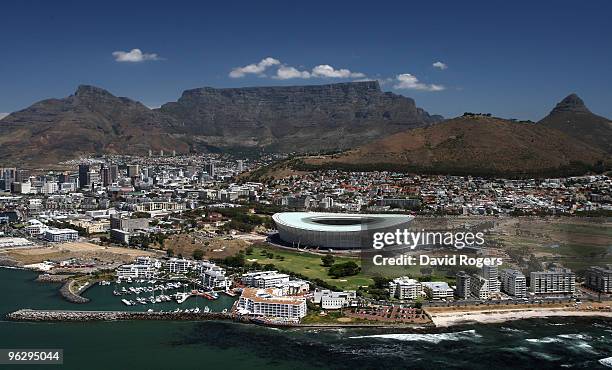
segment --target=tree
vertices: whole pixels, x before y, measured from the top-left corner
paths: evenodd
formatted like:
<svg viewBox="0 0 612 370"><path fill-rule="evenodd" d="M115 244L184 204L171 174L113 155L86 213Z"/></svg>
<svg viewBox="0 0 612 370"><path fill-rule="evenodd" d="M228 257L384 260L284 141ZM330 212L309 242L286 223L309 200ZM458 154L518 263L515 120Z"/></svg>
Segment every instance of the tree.
<svg viewBox="0 0 612 370"><path fill-rule="evenodd" d="M172 248L168 248L166 252L168 257L173 257L174 255L174 250Z"/></svg>
<svg viewBox="0 0 612 370"><path fill-rule="evenodd" d="M335 259L332 254L329 253L327 254L321 258L322 261L322 265L325 267L330 267L334 264L335 260Z"/></svg>
<svg viewBox="0 0 612 370"><path fill-rule="evenodd" d="M333 277L336 278L347 276L352 276L358 274L361 268L353 261L343 263L335 264L330 267L328 274Z"/></svg>
<svg viewBox="0 0 612 370"><path fill-rule="evenodd" d="M199 249L195 249L192 254L193 258L196 260L202 260L204 254L203 250Z"/></svg>

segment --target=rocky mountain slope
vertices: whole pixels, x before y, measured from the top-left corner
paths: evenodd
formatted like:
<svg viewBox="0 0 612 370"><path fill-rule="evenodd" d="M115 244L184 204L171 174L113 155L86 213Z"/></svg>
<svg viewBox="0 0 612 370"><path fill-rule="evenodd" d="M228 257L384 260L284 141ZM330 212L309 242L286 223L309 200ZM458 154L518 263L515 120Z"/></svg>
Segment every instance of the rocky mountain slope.
<svg viewBox="0 0 612 370"><path fill-rule="evenodd" d="M49 164L91 153L145 154L150 149L154 151L203 152L212 149L263 149L269 151L304 152L346 149L408 128L428 125L441 120L440 116L432 116L416 106L412 99L381 91L377 82L355 82L316 86L262 87L227 89L204 88L185 91L178 102L166 104L158 110L152 110L133 100L114 96L105 90L91 86L80 86L73 95L62 99L48 99L9 115L0 121L0 164Z"/></svg>
<svg viewBox="0 0 612 370"><path fill-rule="evenodd" d="M157 151L161 149L188 152L190 146L173 134L176 123L173 119L151 110L140 103L126 98L116 97L105 90L91 86L79 86L74 94L62 99L50 99L39 102L23 110L12 113L0 121L0 163L9 164L52 164L84 154L91 153L97 154L106 153L145 154L150 149Z"/></svg>
<svg viewBox="0 0 612 370"><path fill-rule="evenodd" d="M538 123L544 126L562 131L570 136L612 154L612 122L608 119L594 114L587 108L582 99L575 94L572 94L564 98L549 114Z"/></svg>
<svg viewBox="0 0 612 370"><path fill-rule="evenodd" d="M512 121L481 115L466 115L424 128L418 128L395 134L337 155L305 159L305 167L314 167L368 169L390 169L445 174L474 174L506 176L537 175L551 175L575 173L584 173L589 167L598 165L609 160L609 156L603 151L557 130L538 124Z"/></svg>
<svg viewBox="0 0 612 370"><path fill-rule="evenodd" d="M403 96L381 91L378 81L367 81L322 85L233 88L218 89L207 87L185 91L177 102L164 104L159 111L178 120L185 133L189 133L197 142L217 147L264 147L272 151L299 152L345 149L410 128L424 126L440 121L441 116L432 116L416 106L414 100Z"/></svg>

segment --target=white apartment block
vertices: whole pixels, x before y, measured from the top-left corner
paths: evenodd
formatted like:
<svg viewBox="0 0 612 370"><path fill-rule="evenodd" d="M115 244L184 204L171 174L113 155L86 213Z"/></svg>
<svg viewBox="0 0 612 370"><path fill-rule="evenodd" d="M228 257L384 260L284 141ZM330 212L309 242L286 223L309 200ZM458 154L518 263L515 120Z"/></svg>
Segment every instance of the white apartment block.
<svg viewBox="0 0 612 370"><path fill-rule="evenodd" d="M422 293L422 285L416 280L410 278L406 276L397 278L390 282L389 283L390 298L397 298L402 300L407 299L415 299L419 297Z"/></svg>
<svg viewBox="0 0 612 370"><path fill-rule="evenodd" d="M39 236L45 233L49 228L49 227L38 220L34 219L32 219L27 222L27 224L24 228L24 229L29 235L34 237Z"/></svg>
<svg viewBox="0 0 612 370"><path fill-rule="evenodd" d="M500 274L501 280L501 287L504 292L511 296L518 298L523 298L527 297L527 289L526 278L520 271L511 269L503 269Z"/></svg>
<svg viewBox="0 0 612 370"><path fill-rule="evenodd" d="M498 271L498 267L494 265L484 265L482 268L482 276L488 280L488 287L490 293L496 293L500 291L500 283L498 279L499 275Z"/></svg>
<svg viewBox="0 0 612 370"><path fill-rule="evenodd" d="M243 274L241 280L244 285L251 287L266 289L282 285L290 281L289 275L285 274L281 274L276 271L264 271L262 272L256 272Z"/></svg>
<svg viewBox="0 0 612 370"><path fill-rule="evenodd" d="M145 279L152 278L155 274L156 271L152 264L126 264L128 265L123 265L118 268L116 272L118 278L147 278Z"/></svg>
<svg viewBox="0 0 612 370"><path fill-rule="evenodd" d="M182 274L186 274L189 270L191 267L191 261L185 259L181 259L173 258L168 261L166 265L169 271L169 272L173 273Z"/></svg>
<svg viewBox="0 0 612 370"><path fill-rule="evenodd" d="M425 294L431 296L432 300L448 299L453 297L453 289L445 282L421 282L422 287Z"/></svg>
<svg viewBox="0 0 612 370"><path fill-rule="evenodd" d="M320 290L316 289L314 293L314 303L320 304L321 308L326 309L339 309L345 307L354 306L356 302L356 291L351 291L335 292L328 290Z"/></svg>
<svg viewBox="0 0 612 370"><path fill-rule="evenodd" d="M272 289L244 288L237 304L237 313L243 314L268 317L273 318L282 318L297 321L306 316L307 311L306 298L277 296Z"/></svg>
<svg viewBox="0 0 612 370"><path fill-rule="evenodd" d="M206 270L202 275L202 281L205 286L212 289L225 289L231 287L231 280L226 277L225 269L218 267L212 269Z"/></svg>
<svg viewBox="0 0 612 370"><path fill-rule="evenodd" d="M563 295L568 294L573 294L575 291L575 275L570 269L552 269L554 270L535 272L531 272L530 277L530 290L536 294L559 294Z"/></svg>
<svg viewBox="0 0 612 370"><path fill-rule="evenodd" d="M53 228L47 230L44 235L44 239L51 242L62 242L73 241L78 239L78 233L76 230L68 229L57 229Z"/></svg>

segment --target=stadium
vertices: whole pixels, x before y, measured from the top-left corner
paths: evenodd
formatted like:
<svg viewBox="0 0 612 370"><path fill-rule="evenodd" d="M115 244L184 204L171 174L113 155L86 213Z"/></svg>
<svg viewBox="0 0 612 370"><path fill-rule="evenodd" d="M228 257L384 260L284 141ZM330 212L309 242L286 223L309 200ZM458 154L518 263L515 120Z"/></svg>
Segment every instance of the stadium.
<svg viewBox="0 0 612 370"><path fill-rule="evenodd" d="M414 216L399 214L353 214L331 213L299 212L274 213L273 218L278 231L278 236L283 243L300 248L312 248L342 250L361 249L362 239L372 232L385 231L407 228Z"/></svg>

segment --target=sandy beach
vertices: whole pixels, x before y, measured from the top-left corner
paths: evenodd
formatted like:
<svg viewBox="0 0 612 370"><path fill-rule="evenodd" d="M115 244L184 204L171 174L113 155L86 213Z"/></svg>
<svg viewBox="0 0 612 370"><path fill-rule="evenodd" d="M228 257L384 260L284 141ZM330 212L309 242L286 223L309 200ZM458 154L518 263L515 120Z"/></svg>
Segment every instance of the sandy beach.
<svg viewBox="0 0 612 370"><path fill-rule="evenodd" d="M516 320L536 318L561 317L603 317L612 318L612 311L588 310L579 310L564 308L549 308L533 309L528 309L499 310L481 311L468 311L462 312L458 311L430 313L431 318L436 327L446 327L469 323L497 323Z"/></svg>

